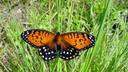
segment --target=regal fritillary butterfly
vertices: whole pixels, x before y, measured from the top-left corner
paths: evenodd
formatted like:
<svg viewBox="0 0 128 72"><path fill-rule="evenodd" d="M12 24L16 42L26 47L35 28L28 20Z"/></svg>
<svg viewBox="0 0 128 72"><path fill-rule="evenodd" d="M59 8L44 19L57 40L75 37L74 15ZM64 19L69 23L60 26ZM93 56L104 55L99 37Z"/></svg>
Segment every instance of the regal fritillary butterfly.
<svg viewBox="0 0 128 72"><path fill-rule="evenodd" d="M26 42L32 46L36 47L37 49L38 47L38 50L43 59L47 61L52 59L56 58L57 54L57 52L59 52L59 56L63 59L65 60L69 60L74 58L78 56L80 51L86 49L87 49L95 45L95 37L93 35L85 33L86 32L72 32L61 34L59 32L55 34L51 32L44 30L35 29L31 29L31 30L24 31L21 35L22 39Z"/></svg>

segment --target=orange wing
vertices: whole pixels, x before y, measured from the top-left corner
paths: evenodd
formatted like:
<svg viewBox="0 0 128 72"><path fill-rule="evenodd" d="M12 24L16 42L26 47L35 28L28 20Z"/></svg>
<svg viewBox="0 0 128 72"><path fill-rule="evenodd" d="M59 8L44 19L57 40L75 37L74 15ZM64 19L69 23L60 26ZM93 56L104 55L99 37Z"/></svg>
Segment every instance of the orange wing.
<svg viewBox="0 0 128 72"><path fill-rule="evenodd" d="M86 49L91 47L94 46L95 42L95 37L93 35L82 32L69 32L71 33L66 33L61 35L61 36L63 40L64 41L76 49L81 50L82 49ZM66 48L65 46L64 48Z"/></svg>
<svg viewBox="0 0 128 72"><path fill-rule="evenodd" d="M28 30L23 32L21 35L22 39L31 45L35 47L39 47L38 48L39 53L44 60L49 61L47 60L51 60L55 58L56 58L56 54L55 45L54 41L53 41L55 37L55 34L52 33L48 31L35 29L31 29L33 30Z"/></svg>
<svg viewBox="0 0 128 72"><path fill-rule="evenodd" d="M48 31L35 29L31 29L33 30L28 30L23 32L21 35L21 36L23 39L25 41L31 45L37 47L41 47L45 45L51 45L49 46L53 48L54 44L53 46L52 42L55 36L56 35Z"/></svg>

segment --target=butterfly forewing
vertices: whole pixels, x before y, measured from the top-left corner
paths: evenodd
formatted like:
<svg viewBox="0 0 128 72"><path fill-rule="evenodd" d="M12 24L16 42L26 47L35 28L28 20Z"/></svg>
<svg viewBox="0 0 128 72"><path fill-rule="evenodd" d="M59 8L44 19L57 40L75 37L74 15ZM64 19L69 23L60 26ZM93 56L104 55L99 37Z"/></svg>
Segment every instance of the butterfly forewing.
<svg viewBox="0 0 128 72"><path fill-rule="evenodd" d="M23 32L21 35L22 39L32 46L36 47L37 49L38 47L39 53L42 57L44 60L50 60L55 58L56 56L55 43L54 44L53 40L55 36L56 35L52 33L44 30L40 30L32 29L33 30L28 30Z"/></svg>
<svg viewBox="0 0 128 72"><path fill-rule="evenodd" d="M53 40L55 35L53 33L43 30L36 30L32 29L34 30L30 30L24 31L21 35L22 39L31 45L37 47L41 47L49 43Z"/></svg>
<svg viewBox="0 0 128 72"><path fill-rule="evenodd" d="M72 32L70 33L66 33L61 35L63 40L64 41L65 41L70 45L76 49L81 50L82 49L86 49L91 47L94 46L95 41L95 37L93 35L82 32Z"/></svg>

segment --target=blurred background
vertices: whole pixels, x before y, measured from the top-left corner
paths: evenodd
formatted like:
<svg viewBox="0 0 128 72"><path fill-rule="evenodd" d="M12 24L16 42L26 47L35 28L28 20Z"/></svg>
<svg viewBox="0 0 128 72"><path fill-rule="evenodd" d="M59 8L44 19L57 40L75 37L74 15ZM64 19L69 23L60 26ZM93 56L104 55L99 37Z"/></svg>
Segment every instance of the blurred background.
<svg viewBox="0 0 128 72"><path fill-rule="evenodd" d="M0 72L128 72L128 0L0 0ZM53 32L58 32L62 33L74 31L90 33L96 36L96 42L94 47L85 51L82 51L79 57L69 61L65 61L59 58L57 58L54 60L46 62L39 56L37 49L32 47L27 44L21 39L20 35L24 30L28 30L29 29L44 29Z"/></svg>

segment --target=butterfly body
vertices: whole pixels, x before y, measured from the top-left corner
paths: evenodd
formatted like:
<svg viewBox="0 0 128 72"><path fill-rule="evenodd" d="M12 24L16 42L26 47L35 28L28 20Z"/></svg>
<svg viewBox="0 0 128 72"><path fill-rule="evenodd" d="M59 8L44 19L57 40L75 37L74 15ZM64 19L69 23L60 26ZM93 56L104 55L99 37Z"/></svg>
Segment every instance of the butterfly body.
<svg viewBox="0 0 128 72"><path fill-rule="evenodd" d="M90 48L90 47L94 46L95 42L95 37L93 35L82 32L72 32L61 34L58 32L55 34L48 31L35 29L31 29L33 30L28 30L23 32L21 35L22 39L29 44L37 48L38 48L40 54L44 60L50 60L56 58L57 54L57 52L59 52L59 56L63 59L68 60L72 59L78 56L79 55L79 51Z"/></svg>

